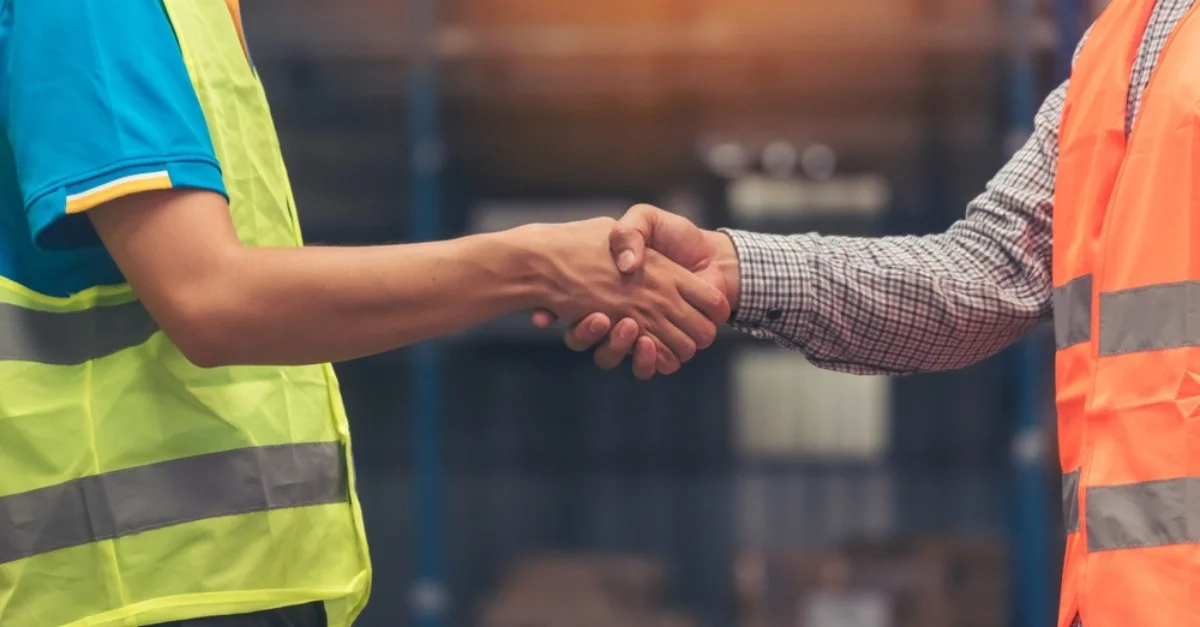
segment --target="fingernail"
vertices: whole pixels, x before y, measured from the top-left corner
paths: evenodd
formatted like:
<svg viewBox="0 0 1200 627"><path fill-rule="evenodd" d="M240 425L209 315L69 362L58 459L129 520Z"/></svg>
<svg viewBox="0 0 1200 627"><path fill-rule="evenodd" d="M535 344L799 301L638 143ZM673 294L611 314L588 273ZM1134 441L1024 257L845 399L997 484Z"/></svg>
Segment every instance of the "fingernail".
<svg viewBox="0 0 1200 627"><path fill-rule="evenodd" d="M606 325L603 319L595 319L590 322L588 327L589 331L594 334L600 334L606 332Z"/></svg>
<svg viewBox="0 0 1200 627"><path fill-rule="evenodd" d="M635 333L635 328L629 325L625 325L620 331L620 336L622 340L628 340L632 339Z"/></svg>
<svg viewBox="0 0 1200 627"><path fill-rule="evenodd" d="M635 262L635 256L632 250L624 250L618 257L618 267L621 272L627 272L631 270Z"/></svg>

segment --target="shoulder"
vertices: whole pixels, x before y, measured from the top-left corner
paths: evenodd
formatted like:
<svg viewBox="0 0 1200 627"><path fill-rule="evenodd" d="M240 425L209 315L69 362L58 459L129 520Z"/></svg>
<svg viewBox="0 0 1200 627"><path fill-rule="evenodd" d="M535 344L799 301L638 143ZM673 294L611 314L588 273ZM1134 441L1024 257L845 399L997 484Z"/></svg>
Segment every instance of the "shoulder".
<svg viewBox="0 0 1200 627"><path fill-rule="evenodd" d="M39 246L56 248L98 245L84 212L125 195L156 189L192 187L224 192L219 166L214 155L210 133L164 0L8 0L9 14L4 42L5 68L3 87L7 110L3 120L19 179L20 192L33 237ZM210 4L224 0L188 0L192 4Z"/></svg>

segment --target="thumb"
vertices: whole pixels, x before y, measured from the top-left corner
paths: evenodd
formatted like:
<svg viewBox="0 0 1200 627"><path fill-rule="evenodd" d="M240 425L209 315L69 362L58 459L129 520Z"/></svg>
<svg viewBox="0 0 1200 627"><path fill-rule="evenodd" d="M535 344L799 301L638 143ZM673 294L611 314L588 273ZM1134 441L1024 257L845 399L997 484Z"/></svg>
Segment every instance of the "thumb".
<svg viewBox="0 0 1200 627"><path fill-rule="evenodd" d="M649 205L635 205L615 224L610 235L610 249L618 268L622 273L629 274L636 272L642 267L647 243L652 237L660 209Z"/></svg>

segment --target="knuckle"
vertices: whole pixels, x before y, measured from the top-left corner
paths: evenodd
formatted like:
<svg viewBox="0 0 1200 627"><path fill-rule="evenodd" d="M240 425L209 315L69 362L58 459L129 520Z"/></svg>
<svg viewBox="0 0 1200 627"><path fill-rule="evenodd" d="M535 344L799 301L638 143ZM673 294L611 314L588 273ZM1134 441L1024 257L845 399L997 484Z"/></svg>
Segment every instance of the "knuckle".
<svg viewBox="0 0 1200 627"><path fill-rule="evenodd" d="M663 374L670 374L676 371L680 366L678 359L674 354L669 351L660 352L658 363L658 371Z"/></svg>
<svg viewBox="0 0 1200 627"><path fill-rule="evenodd" d="M571 351L580 352L586 350L591 344L580 339L574 334L568 334L565 338L565 344Z"/></svg>
<svg viewBox="0 0 1200 627"><path fill-rule="evenodd" d="M728 318L730 310L728 302L722 294L714 288L709 293L707 304L710 310L717 313L721 318Z"/></svg>
<svg viewBox="0 0 1200 627"><path fill-rule="evenodd" d="M679 356L679 362L686 363L695 357L698 351L696 345L693 341L689 340L681 344Z"/></svg>
<svg viewBox="0 0 1200 627"><path fill-rule="evenodd" d="M606 331L594 332L590 330L583 330L578 335L578 341L586 347L594 346L605 338Z"/></svg>
<svg viewBox="0 0 1200 627"><path fill-rule="evenodd" d="M625 222L618 222L614 224L612 232L612 237L623 241L636 239L641 233L632 225Z"/></svg>
<svg viewBox="0 0 1200 627"><path fill-rule="evenodd" d="M612 333L609 338L609 343L613 348L614 351L627 352L632 348L637 336L637 331L636 326L631 332L628 325L622 325ZM622 335L626 333L629 337Z"/></svg>
<svg viewBox="0 0 1200 627"><path fill-rule="evenodd" d="M654 312L648 309L644 311L642 305L637 305L634 318L642 332L649 335L657 337L659 328L658 317Z"/></svg>

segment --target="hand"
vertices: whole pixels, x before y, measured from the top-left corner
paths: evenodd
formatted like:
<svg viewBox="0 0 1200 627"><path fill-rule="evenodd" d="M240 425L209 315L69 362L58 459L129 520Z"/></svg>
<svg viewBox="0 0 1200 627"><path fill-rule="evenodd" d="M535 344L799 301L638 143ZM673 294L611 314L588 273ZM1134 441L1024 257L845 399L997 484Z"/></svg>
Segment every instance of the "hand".
<svg viewBox="0 0 1200 627"><path fill-rule="evenodd" d="M706 348L715 340L716 324L728 319L729 308L723 293L712 285L655 251L645 253L641 269L622 275L613 267L610 238L616 223L608 218L561 225L534 225L526 228L530 238L540 244L542 265L535 272L548 282L543 309L550 315L572 320L588 317L584 329L603 327L607 330L609 320L625 317L609 344L621 346L617 361L628 353L639 330L645 336L637 340L644 353L666 368L678 368L678 364L690 360L698 349ZM629 333L631 324L637 327Z"/></svg>
<svg viewBox="0 0 1200 627"><path fill-rule="evenodd" d="M657 251L723 291L732 309L736 309L739 292L739 272L737 255L731 239L725 234L701 229L686 218L650 205L640 204L631 208L615 226L610 236L610 247L620 272L628 274L636 272L643 266L647 247Z"/></svg>
<svg viewBox="0 0 1200 627"><path fill-rule="evenodd" d="M739 271L736 251L731 240L724 234L702 230L684 217L647 205L636 205L617 224L610 235L610 246L614 259L623 273L636 273L645 261L647 244L725 292L728 302L735 308L739 292ZM650 379L656 371L668 375L678 369L678 361L662 358L655 343L638 338L635 348L633 337L637 336L631 320L621 320L610 334L611 320L602 314L593 314L568 329L565 343L574 350L581 351L604 342L596 349L595 360L598 366L606 369L615 368L630 351L634 356L634 374L641 379ZM553 314L540 309L533 314L534 325L548 327L554 320Z"/></svg>
<svg viewBox="0 0 1200 627"><path fill-rule="evenodd" d="M602 313L592 313L581 321L570 326L564 336L565 343L572 351L583 352L599 345L593 356L597 366L605 370L615 369L622 362L626 355L633 354L633 373L639 379L648 380L661 370L665 375L675 372L680 366L678 359L665 351L660 361L655 341L647 335L639 335L638 323L631 318L621 319L614 329L610 317ZM556 316L547 310L539 309L533 313L533 323L540 328L547 328L556 320Z"/></svg>

